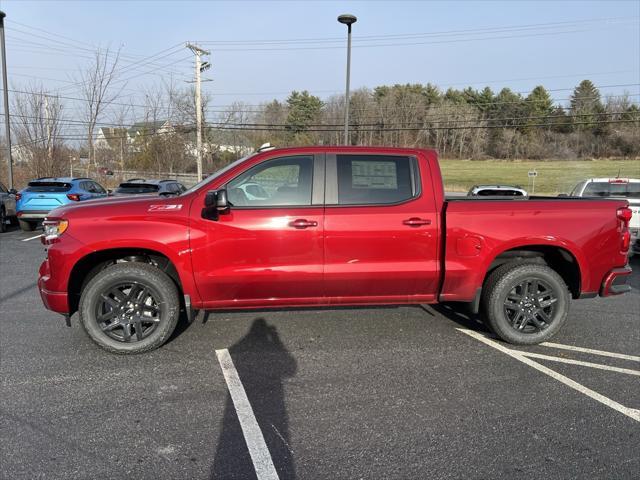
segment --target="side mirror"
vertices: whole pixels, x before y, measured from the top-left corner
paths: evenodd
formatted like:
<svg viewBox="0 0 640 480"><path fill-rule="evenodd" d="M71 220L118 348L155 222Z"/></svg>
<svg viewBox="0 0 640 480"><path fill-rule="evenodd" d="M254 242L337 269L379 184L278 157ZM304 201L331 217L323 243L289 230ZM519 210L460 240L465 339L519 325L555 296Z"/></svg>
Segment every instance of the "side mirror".
<svg viewBox="0 0 640 480"><path fill-rule="evenodd" d="M12 195L16 195L18 193L16 189L14 188L11 189L7 192Z"/></svg>
<svg viewBox="0 0 640 480"><path fill-rule="evenodd" d="M217 220L220 214L224 214L228 213L230 209L230 205L228 200L227 191L223 189L218 190L213 190L206 193L205 200L205 206L202 211L203 218Z"/></svg>

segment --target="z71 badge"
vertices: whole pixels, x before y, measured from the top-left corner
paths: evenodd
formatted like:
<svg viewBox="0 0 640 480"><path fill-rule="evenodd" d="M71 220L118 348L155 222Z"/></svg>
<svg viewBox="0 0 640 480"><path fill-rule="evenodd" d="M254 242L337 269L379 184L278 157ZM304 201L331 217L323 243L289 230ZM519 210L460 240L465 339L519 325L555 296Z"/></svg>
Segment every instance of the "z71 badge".
<svg viewBox="0 0 640 480"><path fill-rule="evenodd" d="M148 209L149 212L156 211L177 211L181 210L182 206L182 204L166 204L164 205L150 205Z"/></svg>

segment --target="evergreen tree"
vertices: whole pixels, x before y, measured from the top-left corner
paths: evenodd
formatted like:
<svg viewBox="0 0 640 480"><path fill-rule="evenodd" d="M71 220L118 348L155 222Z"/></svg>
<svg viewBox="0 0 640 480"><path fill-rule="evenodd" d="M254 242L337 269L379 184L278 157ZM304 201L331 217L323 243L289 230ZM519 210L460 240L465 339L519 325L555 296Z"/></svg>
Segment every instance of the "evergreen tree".
<svg viewBox="0 0 640 480"><path fill-rule="evenodd" d="M288 115L286 121L287 129L294 133L299 133L307 130L310 124L314 123L319 119L323 103L320 98L311 94L306 90L301 92L293 91L287 100L288 110Z"/></svg>
<svg viewBox="0 0 640 480"><path fill-rule="evenodd" d="M589 130L595 127L599 119L605 119L599 113L604 113L604 107L601 101L600 93L593 83L589 80L584 80L575 88L571 97L570 106L570 113L573 118L572 122L577 130Z"/></svg>

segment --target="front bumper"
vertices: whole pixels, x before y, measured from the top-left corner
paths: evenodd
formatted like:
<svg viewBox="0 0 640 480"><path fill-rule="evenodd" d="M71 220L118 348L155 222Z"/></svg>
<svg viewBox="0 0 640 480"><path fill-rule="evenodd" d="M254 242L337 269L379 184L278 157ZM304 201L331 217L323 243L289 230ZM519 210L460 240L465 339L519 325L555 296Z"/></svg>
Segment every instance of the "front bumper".
<svg viewBox="0 0 640 480"><path fill-rule="evenodd" d="M67 314L69 311L68 296L66 292L51 291L47 289L47 284L51 279L49 264L48 259L45 259L42 263L39 270L38 287L43 304L48 309L63 314Z"/></svg>
<svg viewBox="0 0 640 480"><path fill-rule="evenodd" d="M632 272L631 267L627 266L620 268L615 268L608 273L603 280L600 292L600 296L604 297L607 296L618 295L629 292L631 290L631 286L627 284L628 277Z"/></svg>

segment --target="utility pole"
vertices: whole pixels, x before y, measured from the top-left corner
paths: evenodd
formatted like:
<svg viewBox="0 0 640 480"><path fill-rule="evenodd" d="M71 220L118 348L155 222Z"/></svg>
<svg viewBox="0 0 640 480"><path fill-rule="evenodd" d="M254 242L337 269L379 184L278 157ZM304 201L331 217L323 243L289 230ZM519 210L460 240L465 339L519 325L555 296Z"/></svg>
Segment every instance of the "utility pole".
<svg viewBox="0 0 640 480"><path fill-rule="evenodd" d="M3 84L4 102L4 114L6 134L7 162L8 160L8 181L10 190L14 187L13 182L13 176L12 155L11 146L10 123L9 111L8 88L6 58L5 38L4 27L4 19L6 16L5 12L0 11L0 47L2 55Z"/></svg>
<svg viewBox="0 0 640 480"><path fill-rule="evenodd" d="M196 127L197 171L197 179L199 183L202 179L202 165L203 161L202 140L202 133L203 129L202 120L201 80L201 73L211 67L210 62L202 62L201 55L210 55L210 52L202 49L194 44L188 43L185 46L190 49L196 56L195 67L195 91L196 113Z"/></svg>
<svg viewBox="0 0 640 480"><path fill-rule="evenodd" d="M44 95L44 102L46 123L47 133L47 159L50 166L52 165L53 153L53 149L51 128L50 115L49 110L48 95Z"/></svg>

